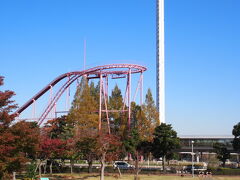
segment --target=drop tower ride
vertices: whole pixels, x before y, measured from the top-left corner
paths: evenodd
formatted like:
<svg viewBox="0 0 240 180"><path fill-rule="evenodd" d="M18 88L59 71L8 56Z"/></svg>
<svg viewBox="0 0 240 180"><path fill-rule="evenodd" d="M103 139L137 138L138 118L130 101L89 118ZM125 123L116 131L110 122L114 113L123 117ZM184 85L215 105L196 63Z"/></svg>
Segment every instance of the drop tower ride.
<svg viewBox="0 0 240 180"><path fill-rule="evenodd" d="M157 76L156 88L157 102L157 106L159 114L159 117L160 123L165 123L165 69L164 60L165 62L164 47L164 0L156 0L157 2L157 7L156 5L157 11L156 10L157 16L157 26L156 33L157 31L156 58L156 64L157 70L156 68Z"/></svg>

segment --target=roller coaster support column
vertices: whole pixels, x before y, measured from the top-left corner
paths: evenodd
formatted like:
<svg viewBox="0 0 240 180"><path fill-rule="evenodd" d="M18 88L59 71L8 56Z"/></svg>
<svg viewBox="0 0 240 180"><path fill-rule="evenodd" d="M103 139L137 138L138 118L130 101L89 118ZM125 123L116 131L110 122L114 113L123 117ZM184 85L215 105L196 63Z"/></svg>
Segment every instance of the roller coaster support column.
<svg viewBox="0 0 240 180"><path fill-rule="evenodd" d="M56 120L57 116L57 103L54 103L53 113Z"/></svg>
<svg viewBox="0 0 240 180"><path fill-rule="evenodd" d="M141 76L140 89L140 104L142 107L143 101L143 72L141 72Z"/></svg>
<svg viewBox="0 0 240 180"><path fill-rule="evenodd" d="M106 115L108 127L108 134L110 134L110 123L108 114L107 99L108 98L107 96L106 89L106 85L105 87L104 83L102 84L101 84L103 91L104 98L105 108ZM106 82L106 78L105 80ZM105 81L105 85L106 83Z"/></svg>
<svg viewBox="0 0 240 180"><path fill-rule="evenodd" d="M66 90L66 99L65 110L68 111L69 110L69 106L70 102L69 104L70 96L69 98L70 94L70 87L68 86ZM70 79L70 78L69 74L67 78L67 83L69 83Z"/></svg>
<svg viewBox="0 0 240 180"><path fill-rule="evenodd" d="M139 78L136 90L134 95L133 102L135 102L138 91L139 88L140 90L140 105L142 105L142 87L143 89L142 84L142 77L143 79L142 72Z"/></svg>
<svg viewBox="0 0 240 180"><path fill-rule="evenodd" d="M131 118L131 68L129 68L128 77L128 128L130 132Z"/></svg>
<svg viewBox="0 0 240 180"><path fill-rule="evenodd" d="M105 95L106 93L107 103L108 101L108 75L106 75L105 80Z"/></svg>
<svg viewBox="0 0 240 180"><path fill-rule="evenodd" d="M32 115L32 119L35 120L36 116L36 101L37 100L33 99L33 104Z"/></svg>
<svg viewBox="0 0 240 180"><path fill-rule="evenodd" d="M52 102L53 96L53 88L51 84L50 87L49 94L50 92L49 96L49 100L48 105ZM54 118L54 111L52 110L49 115L51 117L49 118Z"/></svg>
<svg viewBox="0 0 240 180"><path fill-rule="evenodd" d="M102 107L101 109L102 103L102 72L100 72L100 85L99 100L99 125L98 130L99 128L99 133L101 133L101 119Z"/></svg>

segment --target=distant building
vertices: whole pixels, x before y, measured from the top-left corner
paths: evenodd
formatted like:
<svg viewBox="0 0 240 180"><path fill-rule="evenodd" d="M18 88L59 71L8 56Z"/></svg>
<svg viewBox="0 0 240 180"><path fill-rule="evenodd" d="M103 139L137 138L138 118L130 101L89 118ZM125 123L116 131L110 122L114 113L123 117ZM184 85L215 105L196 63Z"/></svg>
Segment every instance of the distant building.
<svg viewBox="0 0 240 180"><path fill-rule="evenodd" d="M233 140L234 136L228 135L230 136L180 136L180 140L181 148L177 150L180 155L180 158L184 160L188 160L190 161L192 157L191 158L192 148L192 140L194 143L193 142L193 147L194 157L195 161L207 161L213 157L217 156L216 155L214 152L214 150L213 145L218 142L219 143L224 143L227 147L227 148L234 157L235 154L231 143Z"/></svg>

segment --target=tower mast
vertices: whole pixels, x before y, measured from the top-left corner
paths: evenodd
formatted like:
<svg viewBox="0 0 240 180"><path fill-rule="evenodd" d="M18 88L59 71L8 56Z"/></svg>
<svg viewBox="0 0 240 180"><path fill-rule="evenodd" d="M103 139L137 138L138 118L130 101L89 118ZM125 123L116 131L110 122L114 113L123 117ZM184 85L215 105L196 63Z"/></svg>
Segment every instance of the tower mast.
<svg viewBox="0 0 240 180"><path fill-rule="evenodd" d="M156 91L157 97L157 106L159 114L159 117L160 123L165 123L165 76L164 63L165 59L164 50L164 0L156 0L157 2L157 50L156 48L157 53L156 57L157 71L157 93Z"/></svg>

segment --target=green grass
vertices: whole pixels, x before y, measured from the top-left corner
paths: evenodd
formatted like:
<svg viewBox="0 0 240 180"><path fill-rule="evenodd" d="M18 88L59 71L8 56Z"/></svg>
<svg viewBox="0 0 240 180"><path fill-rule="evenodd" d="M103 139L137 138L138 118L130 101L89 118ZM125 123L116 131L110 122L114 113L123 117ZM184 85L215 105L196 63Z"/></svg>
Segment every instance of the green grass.
<svg viewBox="0 0 240 180"><path fill-rule="evenodd" d="M141 180L240 180L240 176L222 176L204 177L196 177L192 178L191 176L186 176L182 177L174 175L139 175L140 179ZM54 174L52 177L50 175L46 175L45 177L51 177L50 179L53 180L59 180L63 179L67 180L67 179L86 180L99 180L99 174L72 174L74 175L66 174ZM134 175L129 175L123 174L121 178L116 174L106 174L105 179L106 180L134 180Z"/></svg>

